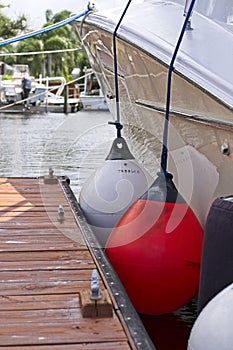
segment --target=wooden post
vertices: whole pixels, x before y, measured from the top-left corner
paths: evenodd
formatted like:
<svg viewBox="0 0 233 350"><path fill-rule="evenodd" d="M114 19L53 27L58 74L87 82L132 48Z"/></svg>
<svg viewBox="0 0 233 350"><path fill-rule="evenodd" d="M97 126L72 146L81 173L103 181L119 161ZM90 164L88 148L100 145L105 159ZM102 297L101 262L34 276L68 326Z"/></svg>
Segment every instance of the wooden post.
<svg viewBox="0 0 233 350"><path fill-rule="evenodd" d="M64 113L67 114L68 114L68 89L69 91L68 85L65 85L64 90Z"/></svg>
<svg viewBox="0 0 233 350"><path fill-rule="evenodd" d="M113 317L113 310L111 300L108 293L106 289L102 289L100 293L101 293L101 298L98 300L91 300L90 297L90 291L88 290L81 290L80 293L80 299L82 314L84 318L109 318Z"/></svg>

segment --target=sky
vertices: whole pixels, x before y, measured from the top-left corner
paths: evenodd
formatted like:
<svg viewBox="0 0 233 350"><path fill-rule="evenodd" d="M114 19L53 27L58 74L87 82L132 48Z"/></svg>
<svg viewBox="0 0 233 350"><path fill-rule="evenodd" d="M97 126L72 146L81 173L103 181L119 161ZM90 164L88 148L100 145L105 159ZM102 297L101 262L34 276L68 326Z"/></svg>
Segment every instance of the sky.
<svg viewBox="0 0 233 350"><path fill-rule="evenodd" d="M11 7L6 7L1 11L4 15L13 19L17 18L21 14L25 14L29 21L30 29L35 30L41 28L45 22L45 13L47 9L51 9L54 14L63 10L67 10L78 14L84 11L87 7L88 1L86 0L67 0L65 1L57 0L1 0L0 3L6 6L10 6ZM127 4L128 0L98 0L94 1L100 11L103 8L109 8L117 6L122 6L122 8Z"/></svg>

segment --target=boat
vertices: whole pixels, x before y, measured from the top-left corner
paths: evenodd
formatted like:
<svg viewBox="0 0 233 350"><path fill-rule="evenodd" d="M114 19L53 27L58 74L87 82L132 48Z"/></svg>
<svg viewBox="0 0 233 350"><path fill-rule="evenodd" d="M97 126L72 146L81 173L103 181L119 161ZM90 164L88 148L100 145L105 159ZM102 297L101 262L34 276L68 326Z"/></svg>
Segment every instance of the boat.
<svg viewBox="0 0 233 350"><path fill-rule="evenodd" d="M84 84L83 91L80 91L80 96L79 94L80 102L80 107L84 109L85 110L108 110L108 108L105 97L100 87L97 79L92 69L90 68L84 67ZM78 85L82 88L80 85L82 84Z"/></svg>
<svg viewBox="0 0 233 350"><path fill-rule="evenodd" d="M31 83L31 88L29 96L29 102L32 98L34 100L30 103L34 104L43 102L45 97L45 93L40 93L42 94L37 95L37 89L39 88L37 80L32 76L30 74L30 69L28 65L24 64L16 64L9 73L9 79L1 80L1 104L4 105L15 103L22 100L24 96L22 84L22 79L26 77L26 78L30 79Z"/></svg>
<svg viewBox="0 0 233 350"><path fill-rule="evenodd" d="M30 75L30 70L28 65L19 64L14 66L11 79L1 81L1 109L5 112L21 112L19 111L28 112L31 108L31 112L53 112L57 113L62 112L77 112L80 108L80 100L76 92L77 88L71 89L70 87L71 94L69 97L69 87L70 83L67 84L66 80L63 76L49 77L43 77L40 75L38 79ZM31 82L31 89L29 95L25 100L22 85L22 79L25 77L29 78ZM26 100L29 108L25 109L23 106Z"/></svg>
<svg viewBox="0 0 233 350"><path fill-rule="evenodd" d="M70 111L73 112L77 112L80 108L80 102L79 98L77 94L76 88L71 89L71 87L69 87L70 83L67 83L65 78L61 76L53 77L44 77L44 78L40 76L39 79L36 79L38 84L34 94L34 96L31 100L31 103L42 111L47 111L59 113L60 112L66 112ZM42 102L37 102L37 96L40 96L44 94L44 98Z"/></svg>
<svg viewBox="0 0 233 350"><path fill-rule="evenodd" d="M171 99L169 113L168 147L168 171L174 175L174 182L182 196L190 206L203 227L211 204L216 197L228 195L233 187L233 164L232 160L233 140L233 73L232 68L233 46L233 9L231 0L215 1L205 1L197 0L188 23L172 70ZM167 99L169 66L188 10L189 1L179 0L166 1L156 0L140 0L131 2L116 35L119 94L119 103L121 120L124 127L122 131L131 151L140 164L154 177L159 170ZM114 67L113 34L123 11L122 7L107 9L91 12L81 20L75 22L76 29L107 102L109 109L115 121L116 109L115 72Z"/></svg>

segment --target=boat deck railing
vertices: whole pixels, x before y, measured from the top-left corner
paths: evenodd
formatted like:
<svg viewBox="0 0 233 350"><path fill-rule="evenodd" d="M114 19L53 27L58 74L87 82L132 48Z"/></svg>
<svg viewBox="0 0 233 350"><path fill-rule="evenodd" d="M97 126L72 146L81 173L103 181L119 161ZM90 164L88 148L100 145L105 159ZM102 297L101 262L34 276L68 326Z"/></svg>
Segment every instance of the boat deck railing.
<svg viewBox="0 0 233 350"><path fill-rule="evenodd" d="M30 103L35 100L39 99L40 97L45 96L44 102L45 108L48 103L49 103L49 99L52 98L54 99L53 102L56 100L60 102L64 100L62 94L66 88L75 83L79 81L84 79L94 73L91 69L91 72L89 72L84 75L72 80L68 82L67 83L64 77L43 77L45 78L40 77L34 80L44 88L45 89L41 92L35 93L30 95L29 97L25 99L21 99L14 102L0 105L0 111L8 110L13 107L23 105L21 104L26 104ZM78 104L79 100L79 96L75 99L74 100L72 95L68 95L68 99L72 99L71 103L74 104ZM53 86L49 86L49 83L53 81L57 82L59 79L61 83Z"/></svg>

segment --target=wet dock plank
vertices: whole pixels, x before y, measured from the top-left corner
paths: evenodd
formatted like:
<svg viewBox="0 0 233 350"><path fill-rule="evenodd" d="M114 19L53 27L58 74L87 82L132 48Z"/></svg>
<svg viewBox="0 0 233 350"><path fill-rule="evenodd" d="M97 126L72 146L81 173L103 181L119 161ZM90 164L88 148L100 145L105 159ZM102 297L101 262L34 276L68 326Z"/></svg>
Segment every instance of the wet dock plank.
<svg viewBox="0 0 233 350"><path fill-rule="evenodd" d="M103 318L83 318L80 303L80 290L89 289L92 269L98 267L96 264L70 208L68 201L59 184L51 185L46 185L39 179L9 179L0 179L0 306L0 347L4 349L44 350L48 349L57 350L69 350L78 349L93 350L103 349L114 350L118 349L125 350L136 349L117 308L113 310L113 317ZM65 220L59 222L57 212L61 203L65 211ZM105 287L105 281L101 279L101 287Z"/></svg>

